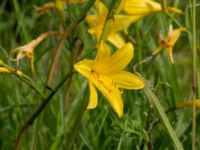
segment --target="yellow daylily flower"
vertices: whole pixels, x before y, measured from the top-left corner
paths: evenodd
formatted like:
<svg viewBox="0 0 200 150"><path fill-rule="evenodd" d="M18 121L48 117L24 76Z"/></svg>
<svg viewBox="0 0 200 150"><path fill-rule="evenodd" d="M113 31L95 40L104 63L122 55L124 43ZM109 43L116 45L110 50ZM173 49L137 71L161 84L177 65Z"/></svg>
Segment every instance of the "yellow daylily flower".
<svg viewBox="0 0 200 150"><path fill-rule="evenodd" d="M75 70L79 72L81 74L86 78L87 78L89 83L90 95L89 102L87 107L88 109L92 109L96 107L98 102L98 98L97 93L95 87L95 85L106 98L113 108L114 110L118 115L118 116L122 116L123 114L123 106L122 93L120 90L121 88L128 89L140 89L144 87L144 81L137 76L132 73L125 71L123 71L125 67L126 67L133 57L134 53L134 49L131 43L126 44L112 55L111 54L111 50L104 42L100 42L100 43L97 54L95 60L89 60L87 59L79 62L74 65Z"/></svg>
<svg viewBox="0 0 200 150"><path fill-rule="evenodd" d="M181 27L177 29L173 30L173 26L171 25L170 25L168 33L166 38L163 38L162 34L160 37L161 43L159 47L154 51L153 55L154 55L158 53L163 49L165 48L167 51L169 57L172 63L174 63L173 56L172 54L173 48L178 39L179 39L181 31L182 32L186 32L187 30L186 28L182 27Z"/></svg>
<svg viewBox="0 0 200 150"><path fill-rule="evenodd" d="M114 15L112 19L107 20L107 26L105 30L106 30L108 36L104 39L102 40L108 40L118 48L121 48L125 43L124 39L116 32L123 31L125 31L127 34L127 29L135 19L135 17L124 15ZM96 8L96 14L94 15L89 15L86 17L86 21L87 21L90 27L91 28L87 31L91 34L95 35L98 41L99 41L103 31L103 29L106 23L106 18L108 14L108 10L104 4L98 0L95 4Z"/></svg>
<svg viewBox="0 0 200 150"><path fill-rule="evenodd" d="M119 12L123 10L126 14L133 15L137 16L139 18L143 17L152 13L161 11L162 9L162 8L161 4L153 0L122 0L117 10ZM167 11L176 13L181 14L182 12L182 11L176 8L172 7L167 7Z"/></svg>
<svg viewBox="0 0 200 150"><path fill-rule="evenodd" d="M189 101L180 102L176 103L176 107L179 108L189 106L193 106L193 100L189 100ZM195 99L195 104L197 108L200 108L200 101L198 98L196 101Z"/></svg>

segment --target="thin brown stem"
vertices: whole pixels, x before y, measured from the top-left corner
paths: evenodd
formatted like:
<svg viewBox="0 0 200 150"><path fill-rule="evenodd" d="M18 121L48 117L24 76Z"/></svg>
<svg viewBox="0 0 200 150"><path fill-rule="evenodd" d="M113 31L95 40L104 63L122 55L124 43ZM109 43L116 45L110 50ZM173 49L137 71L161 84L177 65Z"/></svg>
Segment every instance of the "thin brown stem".
<svg viewBox="0 0 200 150"><path fill-rule="evenodd" d="M138 67L143 64L153 59L158 53L154 53L150 55L150 56L143 60L133 66L133 71L136 72L138 71L136 71L137 67Z"/></svg>
<svg viewBox="0 0 200 150"><path fill-rule="evenodd" d="M71 69L73 69L73 64L76 63L77 60L80 56L83 50L83 45L82 41L78 39L75 43L74 46L74 48L72 49L76 50L76 52L74 56L71 50L70 53L71 51L71 61L72 61L71 65ZM68 81L68 83L66 87L65 98L64 110L65 114L67 113L68 109L71 104L70 94L72 90L72 78L69 78Z"/></svg>
<svg viewBox="0 0 200 150"><path fill-rule="evenodd" d="M54 56L52 64L49 72L47 82L47 86L50 87L51 86L51 82L54 75L56 71L58 64L59 59L61 54L62 49L64 45L65 38L66 38L68 34L66 34L62 37L61 38L59 42L58 48L57 48L55 56Z"/></svg>

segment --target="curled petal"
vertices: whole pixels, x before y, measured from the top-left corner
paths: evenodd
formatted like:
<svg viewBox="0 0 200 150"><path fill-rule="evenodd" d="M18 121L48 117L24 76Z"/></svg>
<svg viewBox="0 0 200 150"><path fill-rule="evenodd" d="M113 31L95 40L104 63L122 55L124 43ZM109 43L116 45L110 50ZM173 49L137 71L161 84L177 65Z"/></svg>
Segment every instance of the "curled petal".
<svg viewBox="0 0 200 150"><path fill-rule="evenodd" d="M132 73L124 71L121 71L121 72L114 74L108 76L111 78L116 84L117 82L117 86L120 88L129 89L140 89L144 87L144 81L140 78Z"/></svg>
<svg viewBox="0 0 200 150"><path fill-rule="evenodd" d="M172 30L170 28L169 30L167 38L167 41L166 41L168 45L171 45L172 46L176 43L180 36L180 33L183 32L187 31L187 29L183 27L173 30L173 27Z"/></svg>

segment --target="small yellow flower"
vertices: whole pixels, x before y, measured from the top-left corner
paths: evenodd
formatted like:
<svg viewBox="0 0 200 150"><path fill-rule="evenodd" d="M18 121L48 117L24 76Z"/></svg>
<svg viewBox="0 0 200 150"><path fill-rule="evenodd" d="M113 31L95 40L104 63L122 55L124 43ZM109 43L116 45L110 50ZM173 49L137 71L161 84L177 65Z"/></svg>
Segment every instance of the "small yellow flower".
<svg viewBox="0 0 200 150"><path fill-rule="evenodd" d="M79 62L74 65L75 70L79 72L81 74L88 79L89 84L90 94L89 102L87 108L90 109L94 108L97 106L98 100L97 93L95 87L95 85L106 98L113 108L118 115L118 116L122 116L123 114L123 110L122 91L119 90L123 88L126 89L140 89L144 87L144 81L137 76L129 72L122 70L126 67L133 57L134 51L133 47L131 43L126 44L116 52L112 55L111 54L111 50L105 43L101 42L100 43L97 54L95 60L87 60L87 59Z"/></svg>
<svg viewBox="0 0 200 150"><path fill-rule="evenodd" d="M174 30L173 29L172 25L170 25L168 33L166 38L163 38L162 34L160 37L161 43L159 47L155 50L153 54L154 54L154 55L158 53L163 49L165 48L167 51L169 57L172 63L174 63L173 57L172 54L173 48L178 39L179 39L181 31L182 32L186 32L187 30L186 28L182 27L179 28Z"/></svg>

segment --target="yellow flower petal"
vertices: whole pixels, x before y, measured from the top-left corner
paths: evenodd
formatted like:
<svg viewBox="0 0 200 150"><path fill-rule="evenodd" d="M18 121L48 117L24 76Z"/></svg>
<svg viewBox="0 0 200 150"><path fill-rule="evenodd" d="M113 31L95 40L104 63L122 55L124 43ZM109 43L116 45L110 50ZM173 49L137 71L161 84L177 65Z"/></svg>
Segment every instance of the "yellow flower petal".
<svg viewBox="0 0 200 150"><path fill-rule="evenodd" d="M89 15L85 18L88 24L89 24L91 28L95 28L100 26L103 27L105 20L105 16L100 17L96 15Z"/></svg>
<svg viewBox="0 0 200 150"><path fill-rule="evenodd" d="M108 58L111 56L111 50L107 44L103 41L102 40L99 44L97 54L95 59L96 61Z"/></svg>
<svg viewBox="0 0 200 150"><path fill-rule="evenodd" d="M167 53L170 59L171 63L175 63L174 62L172 51L172 47L167 47L169 48L165 48L167 49Z"/></svg>
<svg viewBox="0 0 200 150"><path fill-rule="evenodd" d="M124 9L125 12L130 15L140 15L142 16L150 14L154 12L159 11L162 9L160 4L152 0L125 0Z"/></svg>
<svg viewBox="0 0 200 150"><path fill-rule="evenodd" d="M99 41L102 33L102 28L104 27L100 26L97 26L97 27L89 29L88 30L89 33L96 36L97 41Z"/></svg>
<svg viewBox="0 0 200 150"><path fill-rule="evenodd" d="M94 61L90 60L84 60L79 62L75 64L74 65L74 69L84 76L85 77L89 79L90 78L90 74L92 69L92 65Z"/></svg>
<svg viewBox="0 0 200 150"><path fill-rule="evenodd" d="M98 98L96 90L94 86L91 82L90 80L89 82L90 96L89 102L87 107L88 109L92 109L96 107L98 102Z"/></svg>
<svg viewBox="0 0 200 150"><path fill-rule="evenodd" d="M115 83L109 78L103 75L98 75L94 73L92 77L92 81L95 85L106 98L113 108L114 110L118 115L120 118L123 114L123 102L121 97L121 93L119 89L117 88Z"/></svg>
<svg viewBox="0 0 200 150"><path fill-rule="evenodd" d="M0 67L0 73L10 73L12 72L8 69L4 67Z"/></svg>
<svg viewBox="0 0 200 150"><path fill-rule="evenodd" d="M95 15L91 15L86 17L86 21L87 21L90 27L90 29L88 31L89 33L95 35L97 39L98 42L100 38L102 33L103 28L105 21L105 17L99 17Z"/></svg>
<svg viewBox="0 0 200 150"><path fill-rule="evenodd" d="M144 16L138 15L131 15L133 16L129 15L115 15L114 18L114 24L113 28L114 32L124 31L127 35L128 31L129 30L127 30L130 25L134 22L141 18L142 17Z"/></svg>
<svg viewBox="0 0 200 150"><path fill-rule="evenodd" d="M128 43L111 56L110 58L106 59L102 59L101 61L97 61L95 62L93 67L95 72L105 74L105 75L112 74L116 73L121 71L126 67L133 57L133 53L134 49L132 44L130 43Z"/></svg>
<svg viewBox="0 0 200 150"><path fill-rule="evenodd" d="M186 28L183 27L173 30L173 28L174 27L170 26L168 34L164 42L165 42L163 46L163 48L166 48L167 50L168 55L172 63L174 63L173 57L172 54L173 48L175 44L179 38L180 37L180 33L184 31L187 31Z"/></svg>
<svg viewBox="0 0 200 150"><path fill-rule="evenodd" d="M108 76L111 78L116 84L117 82L117 84L119 88L130 89L140 89L144 87L144 81L140 78L132 73L125 71L121 71L121 72L114 74Z"/></svg>
<svg viewBox="0 0 200 150"><path fill-rule="evenodd" d="M98 16L102 16L106 17L107 13L108 15L108 10L106 6L103 4L105 3L103 3L99 0L97 0L95 4L96 10Z"/></svg>
<svg viewBox="0 0 200 150"><path fill-rule="evenodd" d="M167 38L166 40L168 41L166 41L167 45L171 45L171 46L175 45L175 44L179 38L180 37L180 33L183 32L187 31L187 29L183 27L173 30L173 28L171 25L168 33Z"/></svg>
<svg viewBox="0 0 200 150"><path fill-rule="evenodd" d="M111 33L108 37L108 41L118 48L120 48L124 46L126 44L123 38L118 34Z"/></svg>

